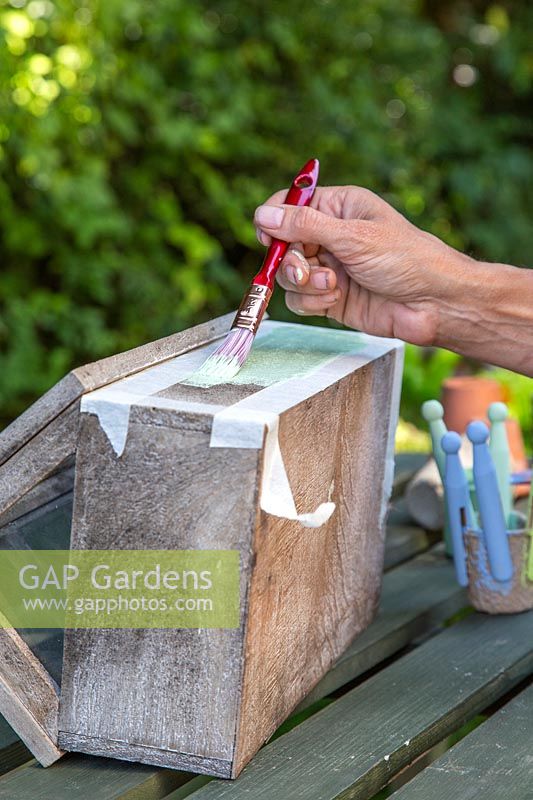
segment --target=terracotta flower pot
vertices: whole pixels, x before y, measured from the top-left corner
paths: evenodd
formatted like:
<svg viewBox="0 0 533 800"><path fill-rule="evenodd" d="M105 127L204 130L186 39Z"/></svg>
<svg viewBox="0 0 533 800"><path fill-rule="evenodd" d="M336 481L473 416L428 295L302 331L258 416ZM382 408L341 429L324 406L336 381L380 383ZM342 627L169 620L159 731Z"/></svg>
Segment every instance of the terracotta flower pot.
<svg viewBox="0 0 533 800"><path fill-rule="evenodd" d="M443 384L442 401L444 409L444 421L449 429L461 434L465 432L468 423L475 419L487 420L487 409L491 403L504 400L503 387L495 380L473 376L459 376L447 379Z"/></svg>
<svg viewBox="0 0 533 800"><path fill-rule="evenodd" d="M444 408L444 420L449 430L456 431L460 434L464 434L468 423L475 419L484 420L488 425L487 412L491 403L506 400L503 387L496 381L489 378L470 376L458 376L450 378L443 382L442 399L442 404ZM521 431L517 421L513 419L507 419L506 424L511 457L511 467L514 472L527 469L528 465ZM515 497L526 495L528 491L527 487L515 487Z"/></svg>

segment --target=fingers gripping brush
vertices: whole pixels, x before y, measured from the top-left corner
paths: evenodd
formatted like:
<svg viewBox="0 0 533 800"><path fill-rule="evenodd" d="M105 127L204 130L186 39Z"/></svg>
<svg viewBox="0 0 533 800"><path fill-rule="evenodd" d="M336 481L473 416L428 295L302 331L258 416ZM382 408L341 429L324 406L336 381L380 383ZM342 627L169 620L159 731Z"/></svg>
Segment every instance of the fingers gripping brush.
<svg viewBox="0 0 533 800"><path fill-rule="evenodd" d="M247 358L273 291L275 276L290 243L273 238L260 270L255 277L238 310L230 331L223 343L214 351L194 375L194 382L202 382L209 385L228 381L237 374ZM302 206L309 205L317 184L319 169L318 159L310 159L295 177L288 191L284 203L289 205Z"/></svg>

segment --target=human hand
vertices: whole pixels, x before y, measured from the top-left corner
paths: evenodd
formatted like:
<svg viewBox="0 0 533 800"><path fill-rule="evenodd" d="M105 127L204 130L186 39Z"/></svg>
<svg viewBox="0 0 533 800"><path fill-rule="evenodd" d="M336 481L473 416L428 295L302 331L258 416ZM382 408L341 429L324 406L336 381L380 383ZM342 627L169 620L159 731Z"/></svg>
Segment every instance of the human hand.
<svg viewBox="0 0 533 800"><path fill-rule="evenodd" d="M293 243L286 255L278 273L278 283L285 289L287 307L298 314L328 316L347 326L380 336L396 337L415 344L430 345L436 342L440 309L453 301L461 287L461 274L472 260L455 251L435 237L417 228L386 202L369 190L354 186L336 187L317 187L310 207L283 205L285 191L277 192L256 210L254 220L260 241L267 246L274 237Z"/></svg>

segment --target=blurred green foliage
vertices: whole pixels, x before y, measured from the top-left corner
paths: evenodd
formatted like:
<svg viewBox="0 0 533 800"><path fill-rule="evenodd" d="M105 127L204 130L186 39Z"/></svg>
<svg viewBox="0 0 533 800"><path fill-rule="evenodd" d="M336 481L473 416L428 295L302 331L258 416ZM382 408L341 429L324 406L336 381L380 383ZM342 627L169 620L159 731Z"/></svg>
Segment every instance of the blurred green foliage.
<svg viewBox="0 0 533 800"><path fill-rule="evenodd" d="M289 4L276 0L151 0L0 0L0 260L0 421L8 421L73 366L161 336L235 307L261 256L251 222L254 207L290 178L301 162L313 154L321 158L323 183L361 183L379 192L414 221L458 247L489 260L524 264L531 254L529 197L533 183L533 168L527 152L533 132L530 114L533 59L529 46L533 6L526 2L375 0L296 0ZM448 353L428 355L412 350L408 356L404 397L404 416L416 420L420 400L437 393L442 379L458 360ZM275 316L288 318L280 292L271 307Z"/></svg>

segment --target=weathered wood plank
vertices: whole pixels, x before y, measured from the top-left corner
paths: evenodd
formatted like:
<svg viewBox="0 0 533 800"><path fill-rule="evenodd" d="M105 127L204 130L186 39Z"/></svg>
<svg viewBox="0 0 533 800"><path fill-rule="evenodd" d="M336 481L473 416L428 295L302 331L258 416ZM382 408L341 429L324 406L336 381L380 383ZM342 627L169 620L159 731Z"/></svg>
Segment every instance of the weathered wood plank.
<svg viewBox="0 0 533 800"><path fill-rule="evenodd" d="M89 398L79 426L72 547L206 548L213 545L241 551L241 629L234 631L70 631L66 632L59 743L67 749L144 761L225 776L235 775L353 639L370 622L377 609L383 566L385 497L390 489L393 442L402 351L395 342L349 336L350 347L362 349L318 374L316 370L269 386L246 384L205 387L184 386L175 370L167 375L168 385L156 381L153 397L168 403L140 402L129 380ZM273 412L279 415L275 431L296 508L307 512L328 499L336 505L336 513L314 532L304 532L291 512L267 513L259 504L265 422L271 422ZM212 418L230 406L232 415L252 413L262 426L254 447L212 445ZM119 458L107 437L105 416L98 402L116 403L111 394L120 391L119 411L123 414L128 399L124 448ZM149 369L143 377L145 386L154 376ZM289 376L297 363L288 357Z"/></svg>
<svg viewBox="0 0 533 800"><path fill-rule="evenodd" d="M193 769L200 768L202 759L207 770L228 776L231 770L236 715L238 706L242 631L238 628L217 630L158 629L140 630L66 630L62 686L60 741L65 749ZM80 514L74 531L73 546L125 549L148 545L160 549L223 548L241 550L241 602L244 607L246 577L252 568L249 541L255 518L254 500L257 493L259 450L210 448L210 421L199 420L195 430L146 425L132 413L127 450L118 462L94 415L83 415L84 446L78 451L78 476L83 476L83 491L78 491L76 503L92 502L92 516ZM120 503L130 492L138 501ZM153 491L152 486L163 486L163 495ZM160 472L164 463L169 464L168 472ZM95 662L103 665L101 672L95 668Z"/></svg>
<svg viewBox="0 0 533 800"><path fill-rule="evenodd" d="M0 711L42 765L49 766L63 754L57 746L57 723L59 703L58 688L47 672L15 630L6 627L0 629Z"/></svg>
<svg viewBox="0 0 533 800"><path fill-rule="evenodd" d="M230 317L226 316L165 339L75 370L44 396L0 435L0 513L7 514L3 520L18 516L12 507L42 481L71 459L76 449L80 397L84 392L101 386L212 340L226 331ZM32 652L14 630L0 630L0 639L3 645L0 655L0 709L42 764L50 764L62 754L56 746L58 701L55 684ZM3 546L16 547L19 535L19 546L32 546L26 528L23 541L16 527L2 530Z"/></svg>
<svg viewBox="0 0 533 800"><path fill-rule="evenodd" d="M444 555L443 548L439 545L432 550L386 573L384 579L379 613L372 625L357 638L296 710L300 711L339 688L400 650L417 637L429 632L433 627L449 617L467 604L466 592L457 585L452 564Z"/></svg>
<svg viewBox="0 0 533 800"><path fill-rule="evenodd" d="M414 638L426 633L465 605L467 593L457 585L451 561L444 555L443 545L438 545L430 551L386 573L384 577L380 610L376 619L369 628L360 635L315 688L296 709L297 713L339 688L399 650ZM166 800L180 800L193 792L197 787L191 782L169 796ZM207 780L200 778L197 782L202 786Z"/></svg>
<svg viewBox="0 0 533 800"><path fill-rule="evenodd" d="M407 643L411 635L417 635L446 615L453 612L461 601L461 592L456 586L451 573L451 568L444 558L434 553L408 568L402 567L385 576L382 610L375 624L356 641L316 690L304 702L304 706L359 674ZM64 496L41 508L20 518L0 531L0 535L10 535L11 543L15 547L17 537L33 546L66 546L69 533L72 496ZM58 683L60 679L61 646L50 647L50 636L29 634L23 631L23 638ZM406 548L402 555L402 560L408 551L415 552L420 540L415 528L406 534ZM397 591L403 582L407 588L410 583L413 592L408 597L417 598L410 609L409 599L400 597ZM20 742L15 755L18 763L28 758L26 749ZM423 581L429 567L431 574L431 590L423 591ZM389 563L394 562L397 552L396 548L388 557ZM400 607L406 616L394 617ZM447 602L445 594L447 587L451 591ZM391 535L389 531L387 542L390 548Z"/></svg>
<svg viewBox="0 0 533 800"><path fill-rule="evenodd" d="M532 747L533 737L533 685L519 694L484 723L394 794L395 800L454 800L458 798L481 798L485 800L500 800L506 796L515 800L532 797L533 765Z"/></svg>
<svg viewBox="0 0 533 800"><path fill-rule="evenodd" d="M449 560L442 553L442 549L439 545L431 551L387 573L384 578L382 600L378 617L368 630L362 633L338 661L333 668L296 710L301 710L396 652L411 641L414 636L419 636L462 607L465 601L464 591L457 586ZM47 636L41 636L24 634L25 641L59 683L60 647L51 648L49 643L50 635L42 631Z"/></svg>
<svg viewBox="0 0 533 800"><path fill-rule="evenodd" d="M22 513L11 519L8 514L0 516L0 538L7 535L14 535L16 530L30 547L43 547L45 543L47 548L67 547L72 515L73 495L71 491L61 492L56 496L54 487L49 486L53 498L48 498L48 490L45 495L45 502L35 507L20 509ZM428 549L434 541L421 529L412 525L402 525L392 524L387 527L384 562L385 569L390 569ZM65 474L59 473L64 479L54 486L66 488L70 477L70 468ZM37 544L36 537L39 537L41 544ZM30 498L32 491L23 499Z"/></svg>
<svg viewBox="0 0 533 800"><path fill-rule="evenodd" d="M76 400L46 425L44 429L37 432L27 444L19 449L0 465L0 513L5 514L30 490L72 457L76 449L76 441L79 412L79 400Z"/></svg>
<svg viewBox="0 0 533 800"><path fill-rule="evenodd" d="M59 762L45 770L34 761L0 778L0 800L72 800L94 800L98 798L102 800L159 800L193 776L186 773L88 756L69 754Z"/></svg>
<svg viewBox="0 0 533 800"><path fill-rule="evenodd" d="M533 612L519 615L503 617L487 617L473 615L444 631L374 676L263 749L245 769L237 782L230 783L214 780L193 794L194 800L221 800L225 798L253 798L259 800L274 798L360 799L369 798L411 761L497 699L533 671Z"/></svg>
<svg viewBox="0 0 533 800"><path fill-rule="evenodd" d="M384 582L381 609L375 622L356 640L327 675L301 705L301 709L347 682L387 657L446 617L455 612L464 603L464 591L457 586L450 563L441 553L442 548L435 548L433 552L424 555L387 573ZM33 645L33 651L40 655L44 643Z"/></svg>
<svg viewBox="0 0 533 800"><path fill-rule="evenodd" d="M290 408L280 419L280 444L297 508L311 508L317 497L328 497L328 487L333 487L330 498L337 504L336 512L324 526L305 536L300 526L271 515L261 514L261 524L256 528L254 548L257 558L250 587L241 708L235 751L235 775L271 735L359 633L369 625L377 612L382 578L385 534L383 513L388 499L385 494L389 420L398 410L391 407L397 350L365 365L313 397L311 401ZM337 415L330 413L335 408L343 411Z"/></svg>
<svg viewBox="0 0 533 800"><path fill-rule="evenodd" d="M70 372L35 402L0 433L0 465L2 465L42 430L79 397L83 390L81 383L74 373Z"/></svg>

